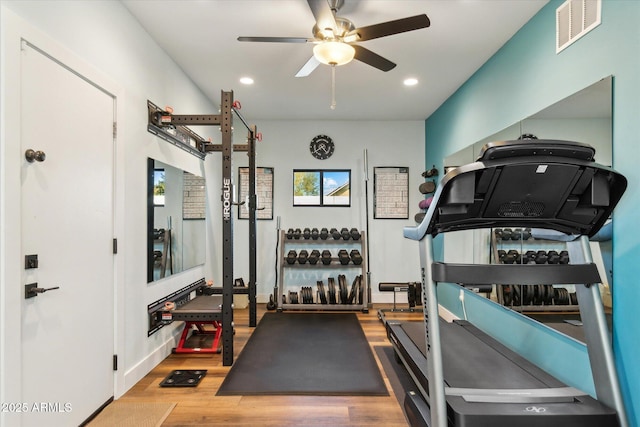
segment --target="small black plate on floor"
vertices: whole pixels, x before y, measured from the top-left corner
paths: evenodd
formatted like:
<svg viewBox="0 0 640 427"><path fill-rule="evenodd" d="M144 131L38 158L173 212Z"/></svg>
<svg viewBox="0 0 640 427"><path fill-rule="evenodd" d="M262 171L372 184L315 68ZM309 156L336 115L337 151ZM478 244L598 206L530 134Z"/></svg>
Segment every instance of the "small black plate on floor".
<svg viewBox="0 0 640 427"><path fill-rule="evenodd" d="M173 370L160 384L161 387L196 387L204 376L205 376L208 370Z"/></svg>

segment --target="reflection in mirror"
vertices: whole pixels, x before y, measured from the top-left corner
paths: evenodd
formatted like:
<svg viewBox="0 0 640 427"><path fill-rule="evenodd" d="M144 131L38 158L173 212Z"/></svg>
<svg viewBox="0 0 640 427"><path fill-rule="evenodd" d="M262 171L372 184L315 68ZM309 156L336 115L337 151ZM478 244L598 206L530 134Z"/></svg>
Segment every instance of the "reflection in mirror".
<svg viewBox="0 0 640 427"><path fill-rule="evenodd" d="M612 167L612 77L609 76L532 115L445 158L444 165L445 169L462 165L475 161L483 145L489 142L529 138L567 140L589 144L596 149L595 162ZM445 234L444 253L445 261L468 262L478 263L490 258L491 236L487 230L473 230ZM607 308L611 308L611 295L609 285L612 281L613 268L612 264L611 239L603 241L591 243L594 260L598 265L603 282L601 289L602 301Z"/></svg>
<svg viewBox="0 0 640 427"><path fill-rule="evenodd" d="M148 186L147 257L147 281L151 282L203 264L205 259L205 182L203 178L172 166L150 158L148 162Z"/></svg>

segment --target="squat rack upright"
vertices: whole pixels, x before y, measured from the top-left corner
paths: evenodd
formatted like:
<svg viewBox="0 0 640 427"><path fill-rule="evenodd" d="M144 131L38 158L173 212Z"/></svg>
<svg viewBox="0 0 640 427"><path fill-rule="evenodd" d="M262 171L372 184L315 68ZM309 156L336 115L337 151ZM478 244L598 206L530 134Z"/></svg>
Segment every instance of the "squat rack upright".
<svg viewBox="0 0 640 427"><path fill-rule="evenodd" d="M210 152L222 152L222 192L223 248L222 323L223 366L232 366L234 354L233 345L233 303L234 285L233 262L233 217L231 211L233 205L232 166L232 151L246 151L249 158L249 269L248 299L249 305L249 327L255 327L257 322L256 307L256 279L257 273L256 248L256 212L257 206L256 185L255 140L262 140L255 125L250 126L238 110L241 108L240 102L233 100L233 91L221 91L220 113L207 115L177 115L167 111L160 111L149 115L149 131L202 158ZM176 126L219 126L221 133L221 144L214 144L203 140L190 131L190 136L194 138L196 146L195 150L181 141L173 141L170 134L164 133L163 128ZM247 144L232 144L233 113L239 118L248 131ZM158 132L158 127L163 132Z"/></svg>

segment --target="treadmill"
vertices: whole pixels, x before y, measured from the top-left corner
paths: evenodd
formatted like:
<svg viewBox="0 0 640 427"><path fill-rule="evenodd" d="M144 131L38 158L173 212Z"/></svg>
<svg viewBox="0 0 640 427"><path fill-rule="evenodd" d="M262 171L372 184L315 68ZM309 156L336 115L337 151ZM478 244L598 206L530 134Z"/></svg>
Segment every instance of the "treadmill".
<svg viewBox="0 0 640 427"><path fill-rule="evenodd" d="M488 143L484 146L476 162L453 169L442 178L423 221L417 227L405 227L404 236L419 243L422 278L424 322L386 322L387 333L396 353L396 358L404 364L416 384L416 390L407 393L403 404L410 425L435 427L534 426L555 427L628 426L611 348L611 343L598 288L600 277L591 257L588 238L597 233L607 220L626 189L627 181L620 173L594 162L595 151L591 146L575 142L554 140L519 140ZM595 388L596 398L566 385L465 321L446 322L438 317L437 285L441 282L464 284L575 284ZM434 261L432 241L439 233L492 227L516 227L542 229L567 243L571 264L454 264Z"/></svg>

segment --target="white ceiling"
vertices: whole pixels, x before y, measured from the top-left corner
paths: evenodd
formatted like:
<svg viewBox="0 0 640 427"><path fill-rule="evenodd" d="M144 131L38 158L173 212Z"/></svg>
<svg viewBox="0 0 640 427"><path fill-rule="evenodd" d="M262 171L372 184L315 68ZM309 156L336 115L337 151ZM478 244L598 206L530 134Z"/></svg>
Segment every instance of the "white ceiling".
<svg viewBox="0 0 640 427"><path fill-rule="evenodd" d="M397 67L386 73L358 61L336 68L336 109L331 110L331 68L321 64L309 77L299 78L293 77L312 55L312 44L267 43L237 42L237 36L312 37L314 18L305 0L121 0L158 44L165 50L215 104L219 104L221 91L233 90L235 99L242 101L242 115L249 120L288 119L335 120L424 120L433 112L490 57L549 1L541 0L346 0L337 15L352 20L356 28L426 13L431 21L431 27L363 42L362 46L396 63ZM402 82L407 76L419 79L418 86L405 87ZM238 82L241 76L251 76L256 82L246 87Z"/></svg>

